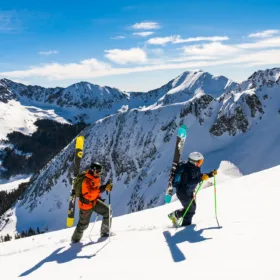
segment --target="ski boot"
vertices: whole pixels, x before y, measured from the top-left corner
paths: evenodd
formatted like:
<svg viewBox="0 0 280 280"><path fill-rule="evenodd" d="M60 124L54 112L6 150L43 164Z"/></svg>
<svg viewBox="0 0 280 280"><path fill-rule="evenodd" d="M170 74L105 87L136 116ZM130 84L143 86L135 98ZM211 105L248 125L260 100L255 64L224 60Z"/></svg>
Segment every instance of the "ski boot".
<svg viewBox="0 0 280 280"><path fill-rule="evenodd" d="M177 227L178 225L178 221L177 217L176 217L174 212L173 212L169 214L168 213L168 217L172 222L173 226Z"/></svg>
<svg viewBox="0 0 280 280"><path fill-rule="evenodd" d="M103 238L108 238L110 236L109 233L103 232L105 233L101 233L100 237Z"/></svg>

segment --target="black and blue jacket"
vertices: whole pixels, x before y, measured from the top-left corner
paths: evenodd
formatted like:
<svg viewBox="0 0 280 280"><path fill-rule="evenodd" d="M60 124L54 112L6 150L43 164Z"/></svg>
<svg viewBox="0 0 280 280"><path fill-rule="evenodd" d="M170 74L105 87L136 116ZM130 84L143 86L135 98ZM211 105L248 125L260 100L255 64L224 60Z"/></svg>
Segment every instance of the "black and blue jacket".
<svg viewBox="0 0 280 280"><path fill-rule="evenodd" d="M184 161L180 162L175 172L174 178L172 184L175 189L176 187L176 192L178 197L178 193L192 196L194 191L195 191L196 186L201 182L202 178L201 168L196 166L189 162L182 162ZM212 172L208 173L206 173L210 178L213 177Z"/></svg>

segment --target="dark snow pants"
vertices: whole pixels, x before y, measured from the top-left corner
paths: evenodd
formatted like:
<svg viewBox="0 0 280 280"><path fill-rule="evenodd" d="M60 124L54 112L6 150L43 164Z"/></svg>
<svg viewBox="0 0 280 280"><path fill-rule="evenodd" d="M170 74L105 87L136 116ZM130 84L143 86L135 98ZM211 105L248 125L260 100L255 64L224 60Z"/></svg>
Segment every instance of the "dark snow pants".
<svg viewBox="0 0 280 280"><path fill-rule="evenodd" d="M178 219L182 217L184 214L189 204L193 198L193 192L185 192L187 193L181 192L177 192L177 196L181 203L183 207L182 209L178 210L175 211L175 215ZM182 222L182 226L186 226L191 224L192 223L192 219L196 211L196 202L194 199L189 209Z"/></svg>
<svg viewBox="0 0 280 280"><path fill-rule="evenodd" d="M84 210L80 209L79 216L79 221L75 230L72 236L72 241L73 241L77 242L81 240L84 231L88 228L91 216L93 212L94 212L102 216L103 216L103 218L101 228L101 233L108 233L109 231L109 223L111 227L112 218L112 210L111 212L109 216L109 214L109 207L103 201L99 200L98 199L97 204L93 208L88 210ZM110 224L109 221L109 217L110 215L110 220Z"/></svg>

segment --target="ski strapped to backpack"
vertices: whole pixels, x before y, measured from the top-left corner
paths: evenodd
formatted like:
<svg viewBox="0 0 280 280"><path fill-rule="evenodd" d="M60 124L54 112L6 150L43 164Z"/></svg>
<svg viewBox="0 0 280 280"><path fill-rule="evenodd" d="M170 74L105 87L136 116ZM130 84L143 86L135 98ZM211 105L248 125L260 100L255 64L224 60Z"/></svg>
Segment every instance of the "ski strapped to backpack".
<svg viewBox="0 0 280 280"><path fill-rule="evenodd" d="M188 129L186 125L181 125L178 130L176 143L173 161L172 164L172 169L171 167L168 183L168 187L166 191L165 199L165 203L170 203L172 196L173 189L172 184L174 177L175 171L180 161L181 156L186 138Z"/></svg>
<svg viewBox="0 0 280 280"><path fill-rule="evenodd" d="M80 168L80 164L82 157L83 153L84 141L84 136L78 136L76 139L75 151L74 160L74 176L73 185L70 198L69 204L68 215L66 225L67 223L67 227L71 227L74 223L75 205L77 194L80 196L80 193L76 193L74 185L75 180L79 173Z"/></svg>

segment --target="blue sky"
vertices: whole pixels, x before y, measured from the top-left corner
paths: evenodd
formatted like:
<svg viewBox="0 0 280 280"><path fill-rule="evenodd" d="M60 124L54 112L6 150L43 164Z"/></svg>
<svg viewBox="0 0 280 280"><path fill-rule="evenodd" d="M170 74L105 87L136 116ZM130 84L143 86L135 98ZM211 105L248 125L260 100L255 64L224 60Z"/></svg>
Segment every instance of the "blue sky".
<svg viewBox="0 0 280 280"><path fill-rule="evenodd" d="M16 0L1 2L0 11L0 76L28 84L38 84L44 86L66 86L82 80L102 85L107 85L126 90L140 91L153 89L164 84L186 70L202 69L216 75L224 75L236 81L246 80L255 70L280 66L280 1L258 0L228 1L212 0L160 1L156 0L128 1L120 0L92 1L24 1Z"/></svg>

